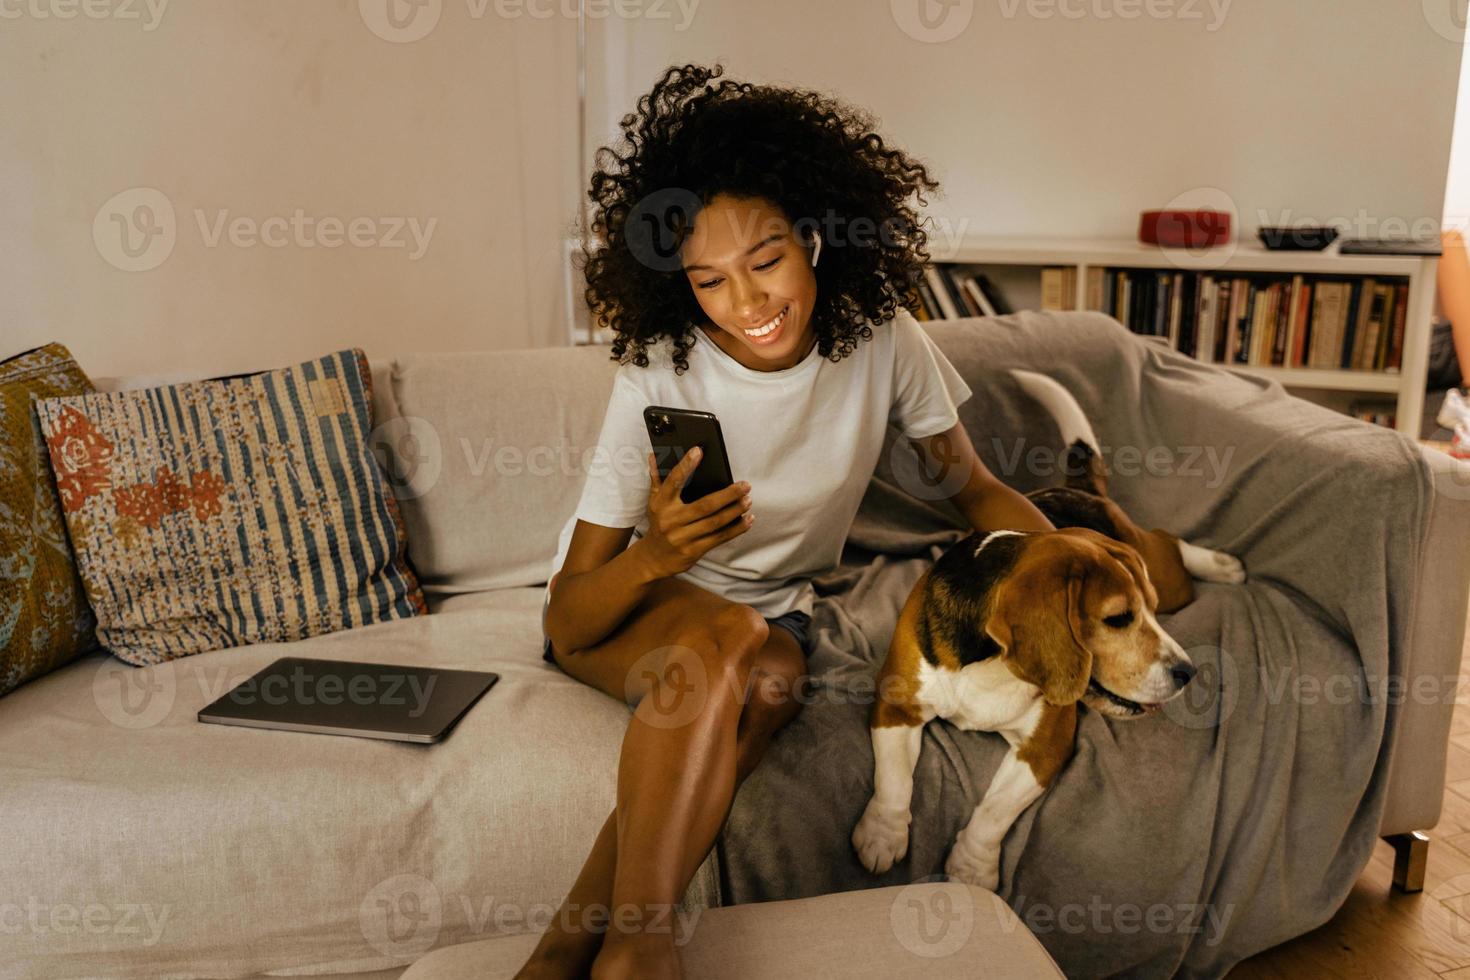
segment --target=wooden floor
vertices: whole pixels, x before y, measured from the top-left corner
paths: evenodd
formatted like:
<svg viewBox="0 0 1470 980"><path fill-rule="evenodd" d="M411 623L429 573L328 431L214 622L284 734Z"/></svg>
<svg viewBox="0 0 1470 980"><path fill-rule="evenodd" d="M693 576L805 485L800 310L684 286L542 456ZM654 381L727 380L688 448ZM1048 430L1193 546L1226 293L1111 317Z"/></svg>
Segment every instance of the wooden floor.
<svg viewBox="0 0 1470 980"><path fill-rule="evenodd" d="M1329 978L1382 978L1386 980L1470 980L1470 702L1470 684L1462 680L1455 707L1447 769L1448 784L1440 824L1428 831L1431 840L1424 891L1413 895L1391 891L1393 852L1388 844L1379 840L1371 861L1336 917L1314 931L1243 962L1229 974L1230 980ZM1470 669L1469 642L1459 675L1464 679Z"/></svg>

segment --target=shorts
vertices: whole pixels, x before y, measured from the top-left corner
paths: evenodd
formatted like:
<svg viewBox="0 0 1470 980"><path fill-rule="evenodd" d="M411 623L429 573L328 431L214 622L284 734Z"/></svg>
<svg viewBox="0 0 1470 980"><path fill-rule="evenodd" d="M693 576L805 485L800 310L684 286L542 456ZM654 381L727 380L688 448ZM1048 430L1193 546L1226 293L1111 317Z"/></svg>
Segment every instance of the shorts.
<svg viewBox="0 0 1470 980"><path fill-rule="evenodd" d="M775 617L764 617L769 626L781 628L789 632L796 640L804 656L809 656L813 650L810 632L811 616L798 610L794 610ZM550 641L545 635L546 616L549 605L549 585L543 603L542 617L543 633L543 658L546 662L555 664Z"/></svg>

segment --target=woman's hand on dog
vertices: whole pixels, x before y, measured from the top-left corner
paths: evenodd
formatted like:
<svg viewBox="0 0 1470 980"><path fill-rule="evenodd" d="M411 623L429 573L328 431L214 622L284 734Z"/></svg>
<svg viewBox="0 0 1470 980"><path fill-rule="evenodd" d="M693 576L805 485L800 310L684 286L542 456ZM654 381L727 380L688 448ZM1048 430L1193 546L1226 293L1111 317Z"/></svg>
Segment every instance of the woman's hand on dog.
<svg viewBox="0 0 1470 980"><path fill-rule="evenodd" d="M686 504L680 496L682 488L697 467L700 457L697 447L688 452L670 472L666 480L660 480L654 454L647 456L651 484L648 508L649 530L639 542L656 574L671 577L691 568L709 550L746 532L754 521L747 482L738 482Z"/></svg>

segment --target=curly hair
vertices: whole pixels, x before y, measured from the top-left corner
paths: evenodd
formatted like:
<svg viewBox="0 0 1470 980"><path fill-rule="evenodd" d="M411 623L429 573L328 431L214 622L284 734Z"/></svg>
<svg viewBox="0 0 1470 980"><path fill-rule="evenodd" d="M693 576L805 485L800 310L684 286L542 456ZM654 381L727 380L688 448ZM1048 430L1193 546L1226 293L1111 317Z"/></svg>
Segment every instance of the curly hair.
<svg viewBox="0 0 1470 980"><path fill-rule="evenodd" d="M764 199L781 210L795 229L810 228L823 234L823 253L816 272L817 298L811 317L820 355L838 362L872 334L868 321L883 322L913 303L928 255L926 231L908 198L927 204L924 193L939 187L921 162L883 142L868 113L813 91L717 79L725 69L690 65L670 67L620 123L624 139L618 148L600 147L591 178L592 236L584 236L582 250L586 300L598 325L613 330L612 358L646 368L648 344L666 335L673 341L676 375L686 370L695 327L705 317L679 265L678 252L699 210L718 195Z"/></svg>

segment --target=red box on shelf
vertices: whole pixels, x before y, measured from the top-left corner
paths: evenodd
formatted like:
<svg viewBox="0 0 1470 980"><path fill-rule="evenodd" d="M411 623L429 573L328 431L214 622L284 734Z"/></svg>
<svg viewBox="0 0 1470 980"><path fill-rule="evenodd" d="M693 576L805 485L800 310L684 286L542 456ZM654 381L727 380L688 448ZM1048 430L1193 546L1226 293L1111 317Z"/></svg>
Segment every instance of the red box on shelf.
<svg viewBox="0 0 1470 980"><path fill-rule="evenodd" d="M1168 247L1202 248L1223 244L1231 239L1231 215L1227 212L1208 210L1157 210L1142 212L1138 238L1144 243Z"/></svg>

